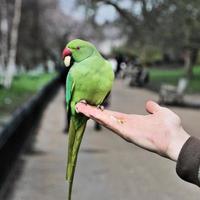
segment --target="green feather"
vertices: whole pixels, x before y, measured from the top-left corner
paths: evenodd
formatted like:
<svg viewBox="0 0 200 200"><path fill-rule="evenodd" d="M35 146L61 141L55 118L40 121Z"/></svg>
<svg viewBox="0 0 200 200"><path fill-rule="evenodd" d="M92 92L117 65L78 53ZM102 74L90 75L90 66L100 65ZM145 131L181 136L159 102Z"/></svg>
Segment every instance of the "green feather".
<svg viewBox="0 0 200 200"><path fill-rule="evenodd" d="M85 118L81 119L77 127L77 125L76 123L78 119L76 117L72 117L72 118L70 121L69 135L68 154L68 158L67 169L66 178L68 182L69 186L68 191L68 200L71 200L72 187L73 183L74 176L75 170L78 154L79 149L82 139L86 124L87 119Z"/></svg>
<svg viewBox="0 0 200 200"><path fill-rule="evenodd" d="M69 183L68 196L68 200L71 200L72 189L73 181L79 148L82 140L83 135L87 122L87 118L80 114L76 113L75 106L78 102L82 100L86 100L89 104L94 105L100 105L104 100L106 96L110 91L112 87L114 76L110 63L105 60L99 53L96 49L95 46L88 42L81 40L77 39L70 42L67 46L72 52L72 56L75 62L69 71L67 78L66 87L66 99L68 112L69 130L68 153L67 170L67 174L66 178Z"/></svg>

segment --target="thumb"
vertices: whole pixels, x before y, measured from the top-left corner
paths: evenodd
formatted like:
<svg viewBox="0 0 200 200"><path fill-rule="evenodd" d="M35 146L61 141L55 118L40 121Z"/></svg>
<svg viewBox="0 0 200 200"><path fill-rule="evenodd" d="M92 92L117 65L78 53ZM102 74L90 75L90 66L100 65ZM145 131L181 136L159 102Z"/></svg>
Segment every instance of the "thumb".
<svg viewBox="0 0 200 200"><path fill-rule="evenodd" d="M160 107L156 102L152 101L147 101L146 106L147 113L148 112L151 114L153 114L157 112L161 109L161 105Z"/></svg>

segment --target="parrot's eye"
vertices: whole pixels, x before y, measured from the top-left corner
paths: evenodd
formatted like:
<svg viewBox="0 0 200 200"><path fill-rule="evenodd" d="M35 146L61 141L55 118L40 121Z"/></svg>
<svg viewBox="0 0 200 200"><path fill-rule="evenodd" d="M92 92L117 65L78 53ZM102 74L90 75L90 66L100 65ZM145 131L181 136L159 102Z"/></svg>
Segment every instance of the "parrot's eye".
<svg viewBox="0 0 200 200"><path fill-rule="evenodd" d="M80 48L80 46L76 46L78 47L75 49L79 50Z"/></svg>

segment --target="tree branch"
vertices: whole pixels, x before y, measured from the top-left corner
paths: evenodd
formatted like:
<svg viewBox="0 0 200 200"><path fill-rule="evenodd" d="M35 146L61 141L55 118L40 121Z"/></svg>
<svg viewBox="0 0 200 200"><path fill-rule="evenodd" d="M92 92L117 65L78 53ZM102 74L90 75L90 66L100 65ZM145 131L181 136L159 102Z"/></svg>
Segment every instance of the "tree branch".
<svg viewBox="0 0 200 200"><path fill-rule="evenodd" d="M122 8L118 5L112 1L110 0L93 0L93 2L97 2L95 3L101 2L105 4L113 6L118 13L129 23L133 26L136 26L136 21L133 15L128 11Z"/></svg>

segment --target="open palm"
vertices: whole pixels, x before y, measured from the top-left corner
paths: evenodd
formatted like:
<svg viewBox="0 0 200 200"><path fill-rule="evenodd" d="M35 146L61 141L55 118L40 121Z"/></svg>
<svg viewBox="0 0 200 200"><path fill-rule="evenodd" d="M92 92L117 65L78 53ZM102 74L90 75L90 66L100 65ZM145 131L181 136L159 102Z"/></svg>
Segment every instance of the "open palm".
<svg viewBox="0 0 200 200"><path fill-rule="evenodd" d="M152 101L148 101L146 104L146 109L149 114L145 115L126 114L118 112L107 110L101 110L95 107L86 104L80 103L76 104L76 109L80 112L89 117L100 123L104 126L108 128L120 136L127 141L135 144L143 148L161 155L176 161L178 157L180 151L183 145L189 136L184 130L181 125L181 121L179 117L175 113L168 109L160 106L156 103Z"/></svg>

